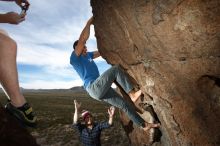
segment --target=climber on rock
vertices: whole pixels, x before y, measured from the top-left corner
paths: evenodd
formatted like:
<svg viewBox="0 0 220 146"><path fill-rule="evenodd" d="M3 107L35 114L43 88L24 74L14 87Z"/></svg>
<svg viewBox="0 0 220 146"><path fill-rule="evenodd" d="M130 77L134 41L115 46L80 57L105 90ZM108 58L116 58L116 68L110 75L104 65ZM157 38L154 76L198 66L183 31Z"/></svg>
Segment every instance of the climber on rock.
<svg viewBox="0 0 220 146"><path fill-rule="evenodd" d="M75 100L74 99L74 104L75 110L73 120L73 128L77 129L80 134L80 139L82 143L86 146L101 146L100 138L101 134L101 131L104 129L110 128L112 126L113 122L113 117L115 112L115 108L113 106L108 109L109 118L108 122L94 122L94 119L92 115L89 111L85 110L82 110L81 115L82 120L83 118L83 123L79 122L78 118L79 116L79 112L81 104L80 104Z"/></svg>
<svg viewBox="0 0 220 146"><path fill-rule="evenodd" d="M93 17L91 17L82 31L78 40L74 42L73 47L73 51L70 58L70 63L76 71L84 83L84 87L88 93L91 97L97 100L106 102L124 111L133 122L137 125L143 128L144 132L150 129L150 128L159 127L159 124L148 123L143 120L137 113L131 104L129 103L114 90L111 86L114 81L116 81L130 97L134 103L142 94L141 90L134 91L134 87L124 71L119 65L112 66L111 68L106 71L100 76L97 66L93 60L101 55L98 51L91 52L87 52L86 42L90 35L90 27L93 23Z"/></svg>

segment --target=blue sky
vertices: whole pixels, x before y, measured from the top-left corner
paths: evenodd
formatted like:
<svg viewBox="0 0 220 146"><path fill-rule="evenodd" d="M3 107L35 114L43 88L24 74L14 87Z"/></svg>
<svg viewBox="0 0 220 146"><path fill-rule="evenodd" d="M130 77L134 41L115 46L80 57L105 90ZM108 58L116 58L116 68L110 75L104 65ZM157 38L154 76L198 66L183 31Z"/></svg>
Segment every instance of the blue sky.
<svg viewBox="0 0 220 146"><path fill-rule="evenodd" d="M0 24L0 28L6 30L13 39L16 40L18 47L18 53L17 58L19 77L20 86L24 88L33 89L53 89L70 88L74 86L81 86L82 82L77 74L69 63L69 58L72 51L72 45L74 41L79 38L79 36L87 21L92 15L92 10L89 0L30 0L30 7L27 13L26 21L23 22L18 25L4 24ZM20 13L20 8L13 2L4 2L0 1L0 12L3 13L13 11ZM94 34L94 28L92 25L91 29L90 38L87 43L87 47L89 51L97 50L96 41ZM102 73L110 67L100 56L95 62L97 63L100 73Z"/></svg>

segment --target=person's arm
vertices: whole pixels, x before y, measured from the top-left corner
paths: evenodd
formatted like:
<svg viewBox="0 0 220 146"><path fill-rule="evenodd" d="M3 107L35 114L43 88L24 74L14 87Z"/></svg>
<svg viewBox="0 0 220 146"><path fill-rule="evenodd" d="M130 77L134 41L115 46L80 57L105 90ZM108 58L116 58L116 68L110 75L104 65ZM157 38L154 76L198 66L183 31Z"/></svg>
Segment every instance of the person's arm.
<svg viewBox="0 0 220 146"><path fill-rule="evenodd" d="M113 118L115 110L115 107L111 106L108 110L109 118L108 122L106 121L107 122L103 122L99 123L99 126L100 130L108 128L112 126L113 124Z"/></svg>
<svg viewBox="0 0 220 146"><path fill-rule="evenodd" d="M115 112L115 108L116 107L112 106L108 109L109 118L109 122L108 120L109 125L112 125L113 123L113 117Z"/></svg>
<svg viewBox="0 0 220 146"><path fill-rule="evenodd" d="M75 49L75 54L78 56L80 56L83 50L87 40L88 40L88 39L90 35L90 26L93 22L93 17L91 17L88 21L86 25L81 33L79 38L78 43Z"/></svg>
<svg viewBox="0 0 220 146"><path fill-rule="evenodd" d="M14 24L18 24L23 21L25 20L26 13L20 14L13 12L7 12L9 13L1 14L0 15L0 23L5 23ZM4 1L15 1L17 5L18 5L22 8L25 7L26 9L27 10L30 4L29 4L28 0L1 0ZM25 5L22 5L23 4Z"/></svg>
<svg viewBox="0 0 220 146"><path fill-rule="evenodd" d="M94 51L93 54L93 59L98 58L100 55L99 51Z"/></svg>
<svg viewBox="0 0 220 146"><path fill-rule="evenodd" d="M15 24L19 24L21 22L25 20L25 14L23 15L18 14L18 13L13 12L9 12L5 14L0 14L0 23L6 23Z"/></svg>
<svg viewBox="0 0 220 146"><path fill-rule="evenodd" d="M75 110L73 120L73 124L77 124L78 122L78 115L79 109L81 105L81 103L79 103L75 100L74 99L74 104Z"/></svg>

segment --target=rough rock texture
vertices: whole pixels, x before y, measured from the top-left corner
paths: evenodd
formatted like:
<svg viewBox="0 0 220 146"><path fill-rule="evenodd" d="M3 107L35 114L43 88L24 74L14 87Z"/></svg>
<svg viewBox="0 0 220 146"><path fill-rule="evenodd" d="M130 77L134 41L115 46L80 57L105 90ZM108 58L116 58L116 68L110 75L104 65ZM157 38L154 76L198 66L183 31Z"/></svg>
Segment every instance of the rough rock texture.
<svg viewBox="0 0 220 146"><path fill-rule="evenodd" d="M0 106L0 116L1 114L0 123L0 146L39 146L36 142L34 138L28 133L28 131L19 125L17 120L5 111L5 109Z"/></svg>
<svg viewBox="0 0 220 146"><path fill-rule="evenodd" d="M95 32L98 44L98 48L104 58L111 64L119 64L124 67L137 83L144 93L144 98L135 105L142 111L147 110L147 103L152 105L155 115L152 121L161 121L161 126L160 131L156 129L160 134L156 136L161 141L153 143L153 145L174 146L190 146L194 145L199 146L220 145L220 47L220 0L111 0L91 0L91 5L93 9ZM126 131L131 141L132 145L152 144L152 135L148 133L144 133L138 128L122 113L122 121ZM148 118L147 115L142 114L143 117ZM123 92L122 94L129 100Z"/></svg>

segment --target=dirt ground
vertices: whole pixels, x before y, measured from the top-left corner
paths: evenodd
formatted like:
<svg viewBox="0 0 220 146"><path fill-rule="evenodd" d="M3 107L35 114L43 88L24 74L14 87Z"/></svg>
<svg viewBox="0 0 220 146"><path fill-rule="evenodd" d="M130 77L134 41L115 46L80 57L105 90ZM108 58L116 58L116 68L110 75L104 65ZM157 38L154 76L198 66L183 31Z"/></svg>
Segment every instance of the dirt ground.
<svg viewBox="0 0 220 146"><path fill-rule="evenodd" d="M72 120L74 109L73 100L77 98L77 101L82 103L82 109L86 109L92 112L95 119L95 121L101 122L102 121L108 120L108 115L107 110L110 105L94 100L85 93L61 92L55 91L43 92L32 92L24 93L25 97L32 106L37 115L38 121L38 125L36 129L28 129L32 135L36 138L38 144L42 146L83 146L79 140L79 136L78 131L72 128ZM119 115L117 109L114 119L114 124L111 128L103 130L101 138L101 142L103 146L130 146L129 141L120 123ZM2 104L6 103L6 97L1 93L0 98Z"/></svg>

